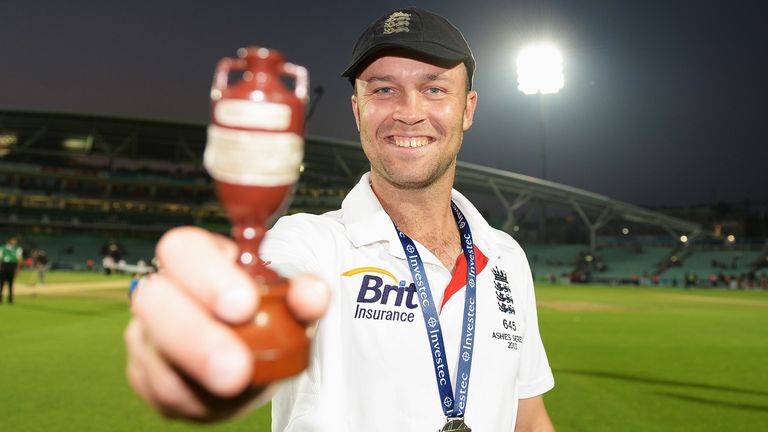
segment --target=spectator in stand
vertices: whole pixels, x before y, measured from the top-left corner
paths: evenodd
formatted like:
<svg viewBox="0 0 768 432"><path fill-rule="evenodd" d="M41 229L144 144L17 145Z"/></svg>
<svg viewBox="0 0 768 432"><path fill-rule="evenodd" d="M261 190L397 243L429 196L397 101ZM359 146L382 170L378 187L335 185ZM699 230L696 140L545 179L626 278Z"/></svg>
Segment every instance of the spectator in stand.
<svg viewBox="0 0 768 432"><path fill-rule="evenodd" d="M748 288L752 288L756 287L758 278L756 272L754 271L749 271L747 274L747 286Z"/></svg>
<svg viewBox="0 0 768 432"><path fill-rule="evenodd" d="M696 286L694 281L695 275L694 275L690 273L686 272L684 276L684 288L688 288L692 286Z"/></svg>
<svg viewBox="0 0 768 432"><path fill-rule="evenodd" d="M740 282L739 278L735 277L730 277L730 282L729 287L732 289L736 289L740 288Z"/></svg>

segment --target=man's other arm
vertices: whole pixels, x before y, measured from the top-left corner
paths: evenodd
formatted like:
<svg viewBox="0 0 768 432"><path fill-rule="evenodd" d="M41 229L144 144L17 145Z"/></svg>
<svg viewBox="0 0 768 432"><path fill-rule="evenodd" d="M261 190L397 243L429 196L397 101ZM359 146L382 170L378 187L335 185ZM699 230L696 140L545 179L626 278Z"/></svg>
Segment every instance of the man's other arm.
<svg viewBox="0 0 768 432"><path fill-rule="evenodd" d="M542 395L524 399L519 399L517 419L515 428L515 432L554 432L555 430L546 410Z"/></svg>

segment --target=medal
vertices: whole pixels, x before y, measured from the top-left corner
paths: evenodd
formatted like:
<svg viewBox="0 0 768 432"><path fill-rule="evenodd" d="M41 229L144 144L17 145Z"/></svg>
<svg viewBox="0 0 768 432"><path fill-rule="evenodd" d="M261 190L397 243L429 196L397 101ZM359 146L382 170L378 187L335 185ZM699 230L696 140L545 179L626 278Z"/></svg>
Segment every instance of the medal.
<svg viewBox="0 0 768 432"><path fill-rule="evenodd" d="M463 420L463 418L448 418L446 423L443 427L439 432L471 432L471 428L469 428Z"/></svg>

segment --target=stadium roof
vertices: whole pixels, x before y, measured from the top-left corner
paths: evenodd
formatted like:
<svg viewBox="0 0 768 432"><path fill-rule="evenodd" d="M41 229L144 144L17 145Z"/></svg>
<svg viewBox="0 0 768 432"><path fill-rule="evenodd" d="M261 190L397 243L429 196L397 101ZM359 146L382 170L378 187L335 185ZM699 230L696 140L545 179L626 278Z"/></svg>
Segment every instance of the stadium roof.
<svg viewBox="0 0 768 432"><path fill-rule="evenodd" d="M40 162L47 159L60 161L81 161L86 158L102 162L102 169L109 169L121 161L132 160L153 161L160 166L164 164L172 167L202 170L201 163L206 136L206 125L161 121L118 118L90 115L4 110L0 110L0 173L4 169L1 162ZM546 180L459 161L456 179L456 188L466 194L483 194L485 201L493 200L503 214L503 229L511 232L517 221L515 212L532 200L569 206L577 212L590 231L590 245L594 249L596 232L611 220L621 220L658 226L675 236L686 233L691 239L703 232L700 225L584 190ZM350 189L369 166L359 143L318 137L308 136L307 141L302 182L323 187Z"/></svg>

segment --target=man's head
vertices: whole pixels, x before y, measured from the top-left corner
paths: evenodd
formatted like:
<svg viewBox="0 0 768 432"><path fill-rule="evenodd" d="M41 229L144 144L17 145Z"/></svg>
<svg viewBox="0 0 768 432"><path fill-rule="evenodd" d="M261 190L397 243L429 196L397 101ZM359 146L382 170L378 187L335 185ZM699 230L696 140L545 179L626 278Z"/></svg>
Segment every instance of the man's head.
<svg viewBox="0 0 768 432"><path fill-rule="evenodd" d="M419 60L448 68L461 63L465 65L467 73L467 90L471 90L475 64L475 60L469 47L461 32L443 17L415 7L410 7L392 12L377 19L362 33L354 47L350 64L341 76L349 78L354 86L357 77L369 64L382 55L393 52Z"/></svg>
<svg viewBox="0 0 768 432"><path fill-rule="evenodd" d="M7 239L7 244L8 244L12 246L16 245L17 241L17 238L14 236L12 236Z"/></svg>
<svg viewBox="0 0 768 432"><path fill-rule="evenodd" d="M443 18L422 10L411 8L391 13L379 19L363 33L354 50L352 60L344 75L353 80L355 88L351 101L363 148L371 164L372 182L384 181L400 189L421 189L440 181L452 183L456 159L465 131L471 126L477 99L476 92L470 90L474 61L470 50L460 32Z"/></svg>

